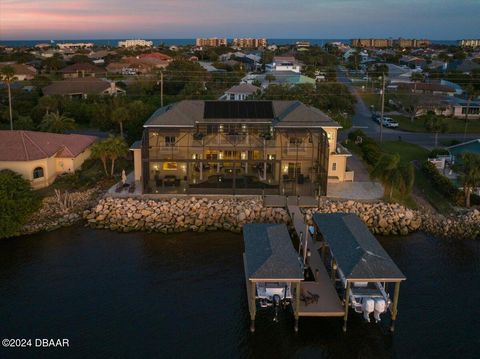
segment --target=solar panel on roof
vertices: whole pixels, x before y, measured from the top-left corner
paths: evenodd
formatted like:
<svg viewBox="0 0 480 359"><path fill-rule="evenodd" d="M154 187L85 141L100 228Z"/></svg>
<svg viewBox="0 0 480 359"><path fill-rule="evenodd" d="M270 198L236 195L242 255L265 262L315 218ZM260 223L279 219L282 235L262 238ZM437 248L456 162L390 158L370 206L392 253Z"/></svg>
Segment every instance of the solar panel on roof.
<svg viewBox="0 0 480 359"><path fill-rule="evenodd" d="M274 115L272 101L205 101L204 110L204 119L273 119Z"/></svg>

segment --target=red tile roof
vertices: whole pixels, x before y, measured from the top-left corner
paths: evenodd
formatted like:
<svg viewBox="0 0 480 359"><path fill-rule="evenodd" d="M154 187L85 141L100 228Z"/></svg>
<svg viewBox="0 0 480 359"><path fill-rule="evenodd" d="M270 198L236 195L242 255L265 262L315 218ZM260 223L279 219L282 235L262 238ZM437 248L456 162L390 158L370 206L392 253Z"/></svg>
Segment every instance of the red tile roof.
<svg viewBox="0 0 480 359"><path fill-rule="evenodd" d="M157 52L153 53L149 53L141 54L137 57L142 58L153 58L165 61L171 61L172 59L172 57L168 56L168 55Z"/></svg>
<svg viewBox="0 0 480 359"><path fill-rule="evenodd" d="M81 153L94 142L97 140L97 137L84 135L70 134L59 134L43 132L29 131L9 131L5 130L0 132L0 161L28 161L42 159L56 155L58 157L75 157Z"/></svg>

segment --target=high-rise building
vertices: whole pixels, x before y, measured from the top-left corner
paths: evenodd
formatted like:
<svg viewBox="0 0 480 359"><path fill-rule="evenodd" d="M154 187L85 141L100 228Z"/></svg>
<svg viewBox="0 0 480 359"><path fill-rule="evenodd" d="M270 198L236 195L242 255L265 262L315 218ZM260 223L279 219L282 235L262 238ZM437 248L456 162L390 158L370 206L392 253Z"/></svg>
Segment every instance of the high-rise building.
<svg viewBox="0 0 480 359"><path fill-rule="evenodd" d="M401 38L395 41L395 42L399 47L404 48L415 48L428 47L431 43L429 40L425 39L403 39Z"/></svg>
<svg viewBox="0 0 480 359"><path fill-rule="evenodd" d="M200 47L203 46L219 47L220 46L227 46L227 39L225 38L218 38L214 37L216 38L197 38L196 41L196 46Z"/></svg>
<svg viewBox="0 0 480 359"><path fill-rule="evenodd" d="M118 47L149 47L153 46L153 41L149 41L141 39L129 39L131 40L119 41L118 43Z"/></svg>
<svg viewBox="0 0 480 359"><path fill-rule="evenodd" d="M480 47L480 39L464 39L459 41L459 45L465 47Z"/></svg>
<svg viewBox="0 0 480 359"><path fill-rule="evenodd" d="M252 48L265 47L267 46L267 42L266 38L234 38L233 43L233 45L237 46L241 48Z"/></svg>
<svg viewBox="0 0 480 359"><path fill-rule="evenodd" d="M357 47L366 47L381 48L392 47L393 44L393 40L389 39L376 39L370 38L368 39L352 39L352 46Z"/></svg>

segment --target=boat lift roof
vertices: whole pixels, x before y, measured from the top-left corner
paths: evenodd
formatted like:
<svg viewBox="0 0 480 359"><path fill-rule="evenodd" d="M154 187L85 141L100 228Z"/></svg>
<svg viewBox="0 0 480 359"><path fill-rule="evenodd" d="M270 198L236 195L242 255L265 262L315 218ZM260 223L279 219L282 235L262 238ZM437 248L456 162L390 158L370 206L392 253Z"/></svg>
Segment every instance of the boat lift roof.
<svg viewBox="0 0 480 359"><path fill-rule="evenodd" d="M315 213L313 219L319 232L327 243L338 266L348 281L383 281L392 282L405 280L406 278L367 227L356 214L338 213L327 214Z"/></svg>
<svg viewBox="0 0 480 359"><path fill-rule="evenodd" d="M243 227L243 233L245 249L245 265L248 278L255 281L285 281L296 282L304 279L303 272L297 253L294 248L287 228L285 224L245 224Z"/></svg>

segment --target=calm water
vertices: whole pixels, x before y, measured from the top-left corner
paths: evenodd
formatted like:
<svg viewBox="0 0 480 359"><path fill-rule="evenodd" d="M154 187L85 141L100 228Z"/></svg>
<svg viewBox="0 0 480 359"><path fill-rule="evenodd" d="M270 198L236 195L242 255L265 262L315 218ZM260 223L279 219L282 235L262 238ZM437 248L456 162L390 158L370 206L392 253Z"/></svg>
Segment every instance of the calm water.
<svg viewBox="0 0 480 359"><path fill-rule="evenodd" d="M355 314L351 315L347 335L342 334L340 319L300 319L300 333L294 334L292 316L284 316L278 324L272 323L270 315L257 318L257 332L250 335L242 261L243 242L241 236L228 233L162 235L140 233L119 234L76 227L28 237L0 241L0 338L69 338L70 349L32 350L0 348L0 358L18 357L99 358L246 358L250 357L341 358L475 358L480 351L480 242L444 242L419 233L403 238L381 238L381 242L409 279L401 287L397 330L393 336L377 325L363 323Z"/></svg>

